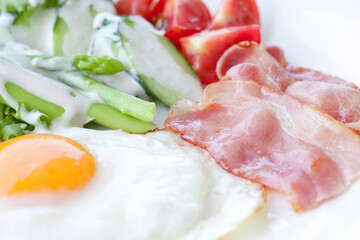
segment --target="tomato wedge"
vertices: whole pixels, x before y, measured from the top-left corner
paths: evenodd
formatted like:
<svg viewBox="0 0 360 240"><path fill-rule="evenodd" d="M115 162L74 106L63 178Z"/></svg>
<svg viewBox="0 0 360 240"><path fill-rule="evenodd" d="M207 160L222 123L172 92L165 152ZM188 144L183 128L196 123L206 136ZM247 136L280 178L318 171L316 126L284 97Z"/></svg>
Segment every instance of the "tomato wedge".
<svg viewBox="0 0 360 240"><path fill-rule="evenodd" d="M140 15L147 19L150 14L150 6L152 2L152 0L120 0L116 3L115 7L117 11L118 14L123 15Z"/></svg>
<svg viewBox="0 0 360 240"><path fill-rule="evenodd" d="M163 9L166 2L166 0L120 0L116 3L115 7L119 15L140 15L147 19L147 20L152 21L154 17L158 15Z"/></svg>
<svg viewBox="0 0 360 240"><path fill-rule="evenodd" d="M260 22L259 13L257 5L255 0L223 0L222 4L217 12L213 18L210 25L209 29L212 30L234 26L246 25L253 24L259 24Z"/></svg>
<svg viewBox="0 0 360 240"><path fill-rule="evenodd" d="M195 33L199 32L207 27L211 19L211 16L205 4L200 0L168 0L165 5L163 13L163 21L167 24L165 30L165 36L173 42L175 46L180 47L179 40L180 38L191 35Z"/></svg>
<svg viewBox="0 0 360 240"><path fill-rule="evenodd" d="M164 8L167 1L168 0L152 0L152 2L150 6L150 13L148 17L147 18L149 21L155 23L160 16Z"/></svg>
<svg viewBox="0 0 360 240"><path fill-rule="evenodd" d="M180 39L182 52L199 76L202 83L207 84L218 81L216 70L217 62L226 49L233 45L242 41L252 41L260 43L260 32L259 25L246 25L242 26L239 26L210 31L206 31L187 37Z"/></svg>

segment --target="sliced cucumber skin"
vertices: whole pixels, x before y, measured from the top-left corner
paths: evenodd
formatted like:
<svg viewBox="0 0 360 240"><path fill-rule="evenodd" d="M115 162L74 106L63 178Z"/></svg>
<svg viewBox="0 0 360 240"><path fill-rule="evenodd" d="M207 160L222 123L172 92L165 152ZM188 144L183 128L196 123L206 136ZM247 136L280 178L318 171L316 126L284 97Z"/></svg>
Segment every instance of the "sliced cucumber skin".
<svg viewBox="0 0 360 240"><path fill-rule="evenodd" d="M28 0L1 0L0 3L0 13L2 12L6 12L17 13L22 12L29 4L28 5Z"/></svg>
<svg viewBox="0 0 360 240"><path fill-rule="evenodd" d="M154 34L158 42L156 48L164 47L162 51L167 51L167 53L171 55L173 63L165 63L166 65L171 66L171 64L176 64L186 73L181 73L184 78L182 79L183 83L181 83L184 88L191 87L192 84L195 88L198 96L194 99L194 97L183 93L177 89L173 87L171 83L173 76L170 74L164 78L159 82L157 78L142 73L142 68L138 66L134 59L133 54L130 48L133 44L132 38L126 34L126 26L133 28L137 26L138 22L134 22L129 19L126 19L119 23L119 35L122 43L120 48L118 43L117 47L122 49L112 52L125 63L130 62L127 66L132 74L137 75L137 79L144 88L148 94L154 97L169 106L182 99L200 100L202 92L202 88L198 77L184 57L169 40L162 36L157 34L151 30L148 30L149 34ZM175 70L174 75L178 74ZM124 55L128 61L124 59ZM187 83L191 86L186 86ZM148 54L152 54L150 51Z"/></svg>
<svg viewBox="0 0 360 240"><path fill-rule="evenodd" d="M104 11L108 12L115 13L115 8L111 1L103 0L68 0L67 3L58 8L58 16L61 17L68 26L68 30L66 35L63 39L63 47L64 55L68 56L76 54L86 54L89 50L92 38L94 33L93 24L94 17L100 12Z"/></svg>
<svg viewBox="0 0 360 240"><path fill-rule="evenodd" d="M162 44L169 50L169 52L173 57L176 62L184 68L186 72L187 72L195 78L199 80L200 81L199 77L195 71L193 69L190 64L186 59L182 53L178 51L178 50L172 42L167 38L161 35L157 35L157 36Z"/></svg>
<svg viewBox="0 0 360 240"><path fill-rule="evenodd" d="M54 55L57 56L64 56L64 48L63 50L64 44L64 39L66 35L69 30L69 28L67 24L61 17L57 17L57 19L54 28L54 39L53 37L54 45Z"/></svg>
<svg viewBox="0 0 360 240"><path fill-rule="evenodd" d="M28 28L32 27L31 26L30 20L33 14L36 14L37 8L34 8L27 11L22 12L15 20L13 24L14 25L19 26L23 26Z"/></svg>
<svg viewBox="0 0 360 240"><path fill-rule="evenodd" d="M134 133L145 133L149 131L155 130L157 128L155 124L147 122L145 122L127 115L123 114L109 106L97 103L91 106L88 112L89 116L94 118L94 122L107 127L114 129L121 129L127 132Z"/></svg>
<svg viewBox="0 0 360 240"><path fill-rule="evenodd" d="M87 54L93 33L92 25L94 16L99 12L104 11L115 13L115 9L111 1L105 0L46 0L45 3L33 7L28 4L28 0L0 0L0 8L1 6L1 1L26 1L25 10L20 12L13 25L10 29L16 41L23 43L40 50L48 55L70 56L76 54ZM45 12L54 11L54 17L50 19ZM50 43L54 46L49 47Z"/></svg>
<svg viewBox="0 0 360 240"><path fill-rule="evenodd" d="M39 7L32 8L21 13L15 20L12 26L9 27L9 30L13 37L15 41L31 46L33 48L38 49L42 52L48 55L53 55L54 50L53 49L54 39L53 32L55 25L57 19L56 8L45 8L42 6L37 6Z"/></svg>
<svg viewBox="0 0 360 240"><path fill-rule="evenodd" d="M169 106L173 105L176 102L182 99L176 92L171 91L162 85L158 84L154 78L150 78L144 75L138 75L138 80L139 82L143 87L147 93L147 94Z"/></svg>

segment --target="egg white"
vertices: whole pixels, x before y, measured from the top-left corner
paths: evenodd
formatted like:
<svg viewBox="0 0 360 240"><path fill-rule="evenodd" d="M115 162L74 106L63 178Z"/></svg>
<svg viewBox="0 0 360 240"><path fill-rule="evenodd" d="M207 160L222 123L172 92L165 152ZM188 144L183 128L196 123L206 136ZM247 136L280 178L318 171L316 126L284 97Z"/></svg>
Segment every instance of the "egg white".
<svg viewBox="0 0 360 240"><path fill-rule="evenodd" d="M10 198L0 201L0 240L43 239L85 239L89 240L126 239L166 240L173 239L202 239L206 240L219 239L237 228L239 224L258 209L263 204L263 189L258 185L238 177L233 176L220 168L206 151L182 141L177 135L164 131L151 133L144 135L135 135L117 131L102 131L74 128L53 133L68 137L78 142L88 149L95 159L97 168L95 176L85 188L67 197L54 201L31 204L9 206Z"/></svg>

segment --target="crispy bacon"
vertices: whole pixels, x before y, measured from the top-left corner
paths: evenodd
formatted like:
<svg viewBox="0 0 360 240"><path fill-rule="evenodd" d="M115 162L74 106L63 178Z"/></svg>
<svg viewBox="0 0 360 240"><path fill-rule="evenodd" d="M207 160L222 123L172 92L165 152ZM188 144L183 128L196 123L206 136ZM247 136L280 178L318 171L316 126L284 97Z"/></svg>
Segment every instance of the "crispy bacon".
<svg viewBox="0 0 360 240"><path fill-rule="evenodd" d="M295 81L295 80L289 77L283 67L269 54L267 52L263 46L253 42L245 41L231 47L225 52L219 60L217 66L217 74L219 79L224 80L232 79L237 80L254 81L258 83L272 88L278 90L284 91L287 87Z"/></svg>
<svg viewBox="0 0 360 240"><path fill-rule="evenodd" d="M183 102L180 113L175 106L165 124L166 128L180 134L182 138L207 150L224 169L236 175L244 177L285 193L288 197L296 211L306 210L315 207L321 202L337 195L345 190L352 181L360 177L360 138L357 133L343 124L326 115L309 105L303 104L289 96L249 81L222 81L209 85L205 90L201 106L187 105Z"/></svg>

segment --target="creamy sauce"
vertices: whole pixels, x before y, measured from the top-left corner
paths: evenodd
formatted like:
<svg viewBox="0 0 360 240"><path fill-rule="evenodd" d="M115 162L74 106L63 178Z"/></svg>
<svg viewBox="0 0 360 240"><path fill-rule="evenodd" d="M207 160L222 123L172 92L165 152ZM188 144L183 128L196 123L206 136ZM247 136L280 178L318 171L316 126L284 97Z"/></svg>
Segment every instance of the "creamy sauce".
<svg viewBox="0 0 360 240"><path fill-rule="evenodd" d="M49 59L45 59L40 57L36 57L31 59L25 55L41 55L42 53L36 50L27 48L25 45L13 43L8 43L3 53L0 50L0 56L1 56L19 63L32 71L54 79L60 79L71 83L81 89L85 89L87 88L80 74L73 72L77 69L73 65L73 58L55 57ZM151 100L140 85L130 74L125 71L111 75L90 75L90 77L115 89L146 100ZM58 71L62 69L66 71Z"/></svg>
<svg viewBox="0 0 360 240"><path fill-rule="evenodd" d="M151 26L148 26L149 23L142 18L134 16L129 19L137 24L130 26L124 23L121 23L121 29L126 31L126 36L130 38L131 43L125 42L124 46L129 55L131 55L131 59L138 73L154 79L161 84L168 86L173 90L180 94L181 97L196 101L200 101L201 97L202 89L201 85L198 79L188 74L184 68L178 64L176 62L168 50L160 43L156 33L150 34L152 33ZM151 54L144 54L144 52L151 52ZM137 37L132 37L131 34L133 34ZM186 79L186 84L184 84L184 79Z"/></svg>
<svg viewBox="0 0 360 240"><path fill-rule="evenodd" d="M168 50L159 41L157 35L159 32L155 30L151 24L142 18L137 16L127 17L136 24L130 26L123 22L124 18L105 13L97 15L94 21L94 27L97 31L94 44L100 48L107 46L109 52L111 51L110 46L109 39L114 42L118 50L117 57L128 66L135 66L129 70L135 75L140 74L156 80L160 85L171 87L169 90L196 101L201 99L202 88L200 84L199 80L187 73L185 69L176 62ZM122 33L130 39L131 43L121 42L121 38L118 35L119 27L126 32ZM184 86L184 79L186 79L187 86ZM105 21L109 25L102 26ZM127 57L128 53L131 57ZM124 49L126 49L126 54Z"/></svg>
<svg viewBox="0 0 360 240"><path fill-rule="evenodd" d="M113 88L131 95L134 96L138 97L144 100L150 100L151 98L146 94L144 90L141 86L130 74L125 71L112 75L104 75L90 76L92 77L98 81L103 83Z"/></svg>
<svg viewBox="0 0 360 240"><path fill-rule="evenodd" d="M51 71L58 71L64 69L67 71L73 71L77 69L73 66L74 59L70 58L54 57L50 59L45 59L40 57L36 57L32 59L31 60L31 65L37 68L44 69Z"/></svg>
<svg viewBox="0 0 360 240"><path fill-rule="evenodd" d="M45 0L29 0L30 5L34 7L34 6L38 5L46 3L45 2Z"/></svg>
<svg viewBox="0 0 360 240"><path fill-rule="evenodd" d="M123 18L107 13L98 14L94 20L93 27L96 31L92 41L91 46L89 52L90 55L116 57L113 52L111 48L112 42L115 42L117 47L121 48L121 39L116 33L118 30L118 23ZM114 75L106 76L96 76L96 79L118 90L122 91L131 95L136 96L145 100L149 100L150 99L136 79L133 77L138 74L133 70L131 73L123 72ZM127 56L120 59L127 65L132 63L126 62ZM113 23L106 26L103 26L104 21L108 21Z"/></svg>
<svg viewBox="0 0 360 240"><path fill-rule="evenodd" d="M12 14L6 13L0 13L0 49L5 46L6 43L13 40L13 38L7 28L11 25L14 20L14 16Z"/></svg>
<svg viewBox="0 0 360 240"><path fill-rule="evenodd" d="M93 33L92 22L93 24L93 17L91 14L91 8L97 12L103 12L115 13L113 5L110 1L102 0L84 0L80 1L67 1L64 6L59 9L59 16L68 24L69 30L65 35L63 47L64 55L69 56L75 54L85 53L88 51Z"/></svg>
<svg viewBox="0 0 360 240"><path fill-rule="evenodd" d="M0 28L5 28L11 26L11 25L13 22L15 18L13 14L2 12L4 13L0 13Z"/></svg>
<svg viewBox="0 0 360 240"><path fill-rule="evenodd" d="M30 71L20 66L16 65L1 57L0 60L0 94L11 107L15 109L19 109L17 101L6 91L5 86L6 82L11 82L19 86L35 95L40 97L45 100L61 107L66 110L60 118L53 120L51 127L56 129L59 128L63 128L69 126L82 126L92 119L87 114L88 109L95 101L84 94L53 80L36 73ZM38 119L42 114L38 112L34 113L27 112L25 108L21 107L20 112L23 120L37 127L44 127L38 123ZM72 96L71 92L76 94L76 96Z"/></svg>
<svg viewBox="0 0 360 240"><path fill-rule="evenodd" d="M35 13L28 19L29 23L29 26L18 25L10 26L10 31L13 35L15 40L28 45L48 55L53 55L54 45L54 36L53 32L56 20L56 9L51 8L49 9L37 9Z"/></svg>

